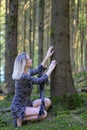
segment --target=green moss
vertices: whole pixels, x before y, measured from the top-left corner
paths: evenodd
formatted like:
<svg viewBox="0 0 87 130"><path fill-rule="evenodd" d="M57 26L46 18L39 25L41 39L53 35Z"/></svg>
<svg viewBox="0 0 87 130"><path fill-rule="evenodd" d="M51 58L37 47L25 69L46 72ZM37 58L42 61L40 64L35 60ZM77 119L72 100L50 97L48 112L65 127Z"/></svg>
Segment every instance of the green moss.
<svg viewBox="0 0 87 130"><path fill-rule="evenodd" d="M63 108L68 109L76 109L76 108L81 106L84 102L84 101L79 95L75 94L71 95L67 96L67 95L63 97L58 97L54 96L52 99L52 102L55 106L55 104L63 106Z"/></svg>

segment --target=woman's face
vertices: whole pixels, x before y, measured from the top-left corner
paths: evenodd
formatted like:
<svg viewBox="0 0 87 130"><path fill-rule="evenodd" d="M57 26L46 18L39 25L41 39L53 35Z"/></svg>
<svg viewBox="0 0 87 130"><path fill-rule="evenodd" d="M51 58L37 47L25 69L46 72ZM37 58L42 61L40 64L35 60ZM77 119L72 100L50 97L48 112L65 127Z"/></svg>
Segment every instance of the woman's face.
<svg viewBox="0 0 87 130"><path fill-rule="evenodd" d="M26 57L26 67L29 67L27 68L32 67L32 59L30 59L30 58L27 54Z"/></svg>

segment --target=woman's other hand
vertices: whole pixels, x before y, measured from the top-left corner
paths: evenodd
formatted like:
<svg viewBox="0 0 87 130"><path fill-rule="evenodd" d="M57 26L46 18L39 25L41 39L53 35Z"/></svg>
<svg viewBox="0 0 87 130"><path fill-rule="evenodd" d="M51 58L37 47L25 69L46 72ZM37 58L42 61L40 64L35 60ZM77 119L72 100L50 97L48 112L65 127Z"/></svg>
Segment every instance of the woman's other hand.
<svg viewBox="0 0 87 130"><path fill-rule="evenodd" d="M54 53L53 46L50 46L48 50L46 55L47 59L51 57L53 54Z"/></svg>
<svg viewBox="0 0 87 130"><path fill-rule="evenodd" d="M46 74L47 74L47 75L49 78L52 72L55 68L57 64L56 60L52 60L48 70Z"/></svg>
<svg viewBox="0 0 87 130"><path fill-rule="evenodd" d="M52 60L49 67L50 70L53 71L57 64L56 60Z"/></svg>

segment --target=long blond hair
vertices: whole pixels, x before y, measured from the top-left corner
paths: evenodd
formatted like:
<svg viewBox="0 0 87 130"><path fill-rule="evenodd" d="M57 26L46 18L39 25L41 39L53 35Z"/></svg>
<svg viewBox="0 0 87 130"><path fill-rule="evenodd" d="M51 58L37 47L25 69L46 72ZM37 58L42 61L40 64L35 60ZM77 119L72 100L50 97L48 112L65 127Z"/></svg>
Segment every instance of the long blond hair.
<svg viewBox="0 0 87 130"><path fill-rule="evenodd" d="M20 54L16 57L14 64L13 72L12 77L12 79L16 79L14 80L20 79L21 75L23 74L26 63L26 53L24 52Z"/></svg>

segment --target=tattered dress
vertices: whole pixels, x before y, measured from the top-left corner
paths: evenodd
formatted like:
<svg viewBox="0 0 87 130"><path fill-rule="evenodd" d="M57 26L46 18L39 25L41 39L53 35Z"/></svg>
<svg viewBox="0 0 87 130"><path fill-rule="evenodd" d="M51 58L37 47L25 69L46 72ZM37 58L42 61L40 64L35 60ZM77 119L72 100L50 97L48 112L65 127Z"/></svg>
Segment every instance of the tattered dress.
<svg viewBox="0 0 87 130"><path fill-rule="evenodd" d="M29 106L29 107L32 106L32 102L31 104L32 100L31 102L30 98L33 87L33 84L36 84L47 83L48 79L48 76L45 74L39 78L34 77L33 75L37 74L45 70L45 68L41 65L40 65L35 69L33 69L29 71L29 74L22 74L21 78L20 79L15 81L15 93L14 97L12 101L11 107L11 111L14 119L14 125L17 126L17 117L21 119L23 122L23 120L25 116L25 108Z"/></svg>

